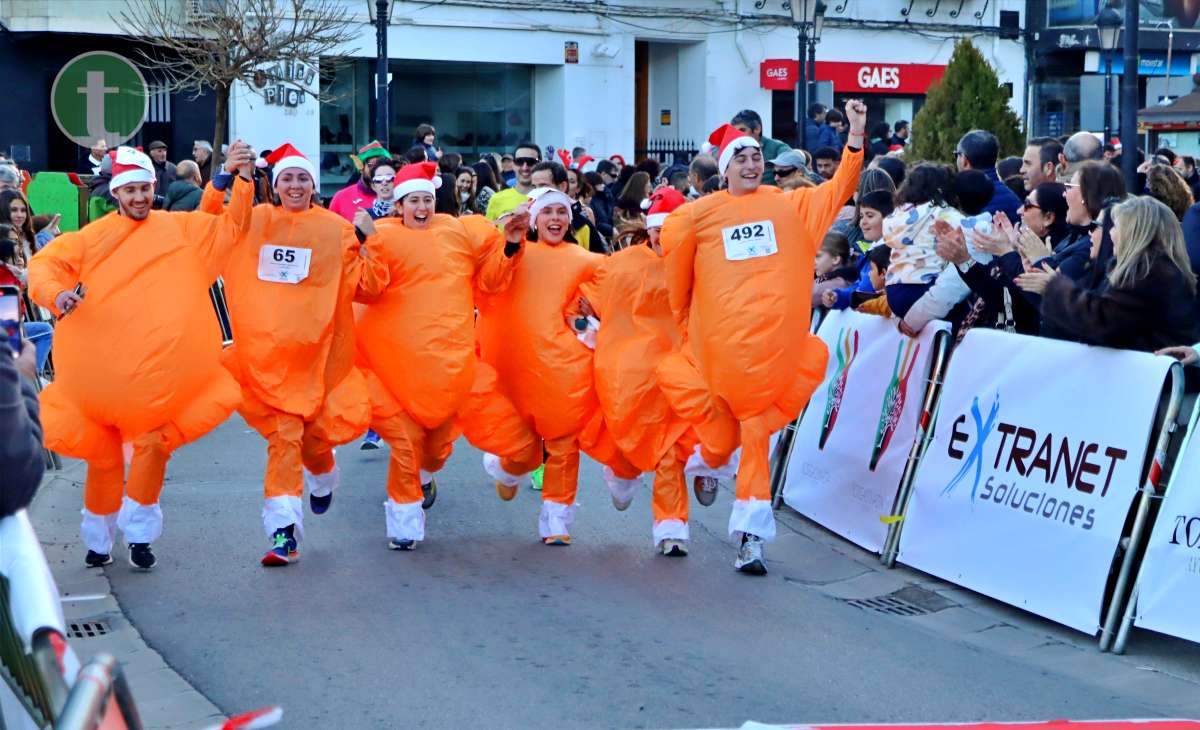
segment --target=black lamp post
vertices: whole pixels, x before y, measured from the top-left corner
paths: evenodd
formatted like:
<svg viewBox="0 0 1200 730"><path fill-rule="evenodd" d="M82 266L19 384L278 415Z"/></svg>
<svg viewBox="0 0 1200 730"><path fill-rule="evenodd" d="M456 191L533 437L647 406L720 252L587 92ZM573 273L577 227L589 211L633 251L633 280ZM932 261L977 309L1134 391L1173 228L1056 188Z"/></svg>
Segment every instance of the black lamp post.
<svg viewBox="0 0 1200 730"><path fill-rule="evenodd" d="M824 6L819 0L791 0L787 4L792 15L793 22L798 32L798 50L797 59L799 72L796 90L795 117L798 145L802 149L807 147L806 130L807 111L809 104L809 80L808 61L806 51L809 46L808 30L814 28L814 20L818 6Z"/></svg>
<svg viewBox="0 0 1200 730"><path fill-rule="evenodd" d="M807 76L809 84L814 90L815 97L815 79L816 48L821 39L826 9L825 3L817 0L814 11L808 45L808 67Z"/></svg>
<svg viewBox="0 0 1200 730"><path fill-rule="evenodd" d="M376 138L385 148L389 148L388 67L387 32L394 6L393 0L367 0L369 16L376 29L377 50L376 59Z"/></svg>
<svg viewBox="0 0 1200 730"><path fill-rule="evenodd" d="M1096 22L1101 50L1104 56L1105 70L1104 115L1104 143L1107 145L1112 136L1112 88L1113 84L1112 69L1112 54L1118 43L1122 24L1121 14L1111 6L1106 6L1097 17Z"/></svg>

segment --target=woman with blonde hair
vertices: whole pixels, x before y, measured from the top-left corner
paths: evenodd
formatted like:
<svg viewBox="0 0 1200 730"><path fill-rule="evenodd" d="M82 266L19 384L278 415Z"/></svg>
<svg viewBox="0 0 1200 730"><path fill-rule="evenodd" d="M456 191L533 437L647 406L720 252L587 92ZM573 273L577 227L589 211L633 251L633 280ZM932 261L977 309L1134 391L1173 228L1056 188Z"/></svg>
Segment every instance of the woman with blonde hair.
<svg viewBox="0 0 1200 730"><path fill-rule="evenodd" d="M1087 344L1152 352L1178 343L1195 341L1195 312L1196 277L1191 270L1180 225L1171 209L1154 197L1132 197L1111 208L1114 258L1111 270L1099 287L1089 290L1048 268L1020 275L1016 283L1026 291L1042 294L1041 309L1043 328L1072 333L1075 339Z"/></svg>

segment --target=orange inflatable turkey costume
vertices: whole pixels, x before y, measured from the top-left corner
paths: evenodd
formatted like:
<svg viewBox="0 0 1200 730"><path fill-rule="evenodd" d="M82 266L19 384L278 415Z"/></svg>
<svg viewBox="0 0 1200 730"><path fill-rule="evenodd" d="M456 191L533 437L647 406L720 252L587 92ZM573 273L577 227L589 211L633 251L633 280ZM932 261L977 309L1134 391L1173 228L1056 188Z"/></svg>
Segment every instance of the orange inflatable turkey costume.
<svg viewBox="0 0 1200 730"><path fill-rule="evenodd" d="M564 325L563 314L582 283L589 279L604 257L563 242L571 224L570 199L558 190L548 188L532 191L529 215L536 228L536 241L526 243L521 265L516 268L511 286L503 292L480 297L478 327L481 358L496 370L499 388L545 445L546 459L538 533L547 544L569 544L569 528L574 519L579 463L579 434L595 413L598 405L593 385L592 352Z"/></svg>
<svg viewBox="0 0 1200 730"><path fill-rule="evenodd" d="M355 366L354 300L371 301L386 287L388 272L379 235L367 235L361 246L353 227L336 214L311 204L316 176L313 165L288 143L271 154L280 206L265 204L255 206L249 229L223 272L235 345L225 352L225 364L242 386L243 402L238 412L268 441L268 458L264 484L263 526L273 545L263 558L263 565L284 565L298 557L297 542L303 531L301 499L306 484L314 514L327 510L340 477L332 448L365 432L371 414L365 378Z"/></svg>
<svg viewBox="0 0 1200 730"><path fill-rule="evenodd" d="M853 101L847 107L852 142L859 142L859 148L846 147L834 179L817 187L786 192L761 184L763 161L758 141L725 124L709 140L719 146L718 168L730 187L679 208L665 221L662 236L671 306L679 323L686 328L686 347L662 360L658 379L676 411L694 424L704 447L702 461L713 468L731 456L740 435L742 450L729 532L751 543L748 556L739 551L738 568L753 573L766 572L761 557L761 543L775 538L775 525L770 503L768 444L771 433L796 418L823 377L828 353L821 341L809 332L814 260L820 240L856 189L862 164L861 135L865 115Z"/></svg>
<svg viewBox="0 0 1200 730"><path fill-rule="evenodd" d="M596 389L602 417L594 419L580 440L585 452L607 466L605 476L618 509L626 508L640 486L640 473L653 471L653 544L668 555L684 555L689 537L687 491L683 467L696 442L689 424L672 411L656 380L656 368L663 357L680 348L681 336L675 325L668 298L665 265L657 248L656 237L644 244L634 245L604 260L589 281L583 283L578 292L600 323L596 334L594 364ZM687 202L675 188L665 187L653 193L647 217L648 231L658 231L670 212ZM585 313L573 304L568 310L568 321Z"/></svg>
<svg viewBox="0 0 1200 730"><path fill-rule="evenodd" d="M60 317L55 334L56 379L40 394L46 446L59 453L88 461L81 536L89 552L88 565L108 563L118 525L128 544L148 546L162 534L162 513L159 500L166 464L173 450L204 435L227 418L241 398L237 385L220 364L221 336L207 292L248 221L252 203L250 182L236 180L230 207L222 216L150 210L155 174L148 155L124 146L115 150L111 188L118 199L146 194L122 203L122 209L75 232L66 233L38 252L29 264L28 279L31 298ZM132 443L133 456L126 476L122 443ZM82 302L68 295L79 284L86 288ZM138 561L143 568L153 565L152 556Z"/></svg>
<svg viewBox="0 0 1200 730"><path fill-rule="evenodd" d="M385 514L390 547L409 551L424 538L425 517L422 506L432 504L425 491L435 488L432 475L443 467L459 431L456 418L466 405L477 377L473 286L486 293L500 293L508 287L521 253L520 241L508 248L503 235L483 218L485 226L470 230L454 217L434 214L434 196L441 179L434 162L406 166L396 178L396 197L399 215L380 220L377 224L389 270L387 290L369 306L359 308L357 339L360 360L367 372L372 408L372 427L391 447ZM540 456L531 433L524 438L524 451Z"/></svg>

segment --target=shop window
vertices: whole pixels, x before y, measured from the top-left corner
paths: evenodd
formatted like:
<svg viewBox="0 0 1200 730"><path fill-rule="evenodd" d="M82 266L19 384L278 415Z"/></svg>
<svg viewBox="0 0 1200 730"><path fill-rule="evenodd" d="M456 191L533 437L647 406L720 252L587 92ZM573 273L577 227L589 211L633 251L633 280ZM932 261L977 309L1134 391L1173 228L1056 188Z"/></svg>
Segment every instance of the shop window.
<svg viewBox="0 0 1200 730"><path fill-rule="evenodd" d="M1032 136L1046 136L1057 137L1075 132L1081 128L1080 111L1080 81L1078 76L1070 77L1051 78L1036 84L1033 95L1034 109Z"/></svg>
<svg viewBox="0 0 1200 730"><path fill-rule="evenodd" d="M393 76L390 90L391 132L393 152L401 154L414 143L415 128L422 123L432 123L437 131L436 145L444 151L462 154L466 160L477 159L481 153L510 151L518 142L532 137L532 104L533 66L483 63L394 61L389 65Z"/></svg>
<svg viewBox="0 0 1200 730"><path fill-rule="evenodd" d="M356 170L350 156L357 148L371 139L372 119L370 115L370 100L373 80L369 61L357 61L336 67L328 78L322 77L321 94L329 100L320 105L320 181L323 189L332 192L343 186Z"/></svg>

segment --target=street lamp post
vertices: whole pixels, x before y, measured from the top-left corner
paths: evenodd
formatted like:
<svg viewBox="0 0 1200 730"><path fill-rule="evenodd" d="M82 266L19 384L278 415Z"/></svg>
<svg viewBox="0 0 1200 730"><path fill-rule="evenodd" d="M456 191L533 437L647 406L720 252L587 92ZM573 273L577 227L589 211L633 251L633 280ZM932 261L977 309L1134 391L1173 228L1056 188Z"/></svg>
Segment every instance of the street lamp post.
<svg viewBox="0 0 1200 730"><path fill-rule="evenodd" d="M815 5L808 46L808 71L807 76L809 84L813 87L815 96L816 70L815 66L816 60L816 48L821 39L826 8L825 3L818 0Z"/></svg>
<svg viewBox="0 0 1200 730"><path fill-rule="evenodd" d="M391 14L394 7L392 0L367 0L369 15L376 29L377 50L376 59L376 138L385 148L389 148L388 68L387 30L391 20Z"/></svg>
<svg viewBox="0 0 1200 730"><path fill-rule="evenodd" d="M809 76L806 50L809 44L808 37L809 28L813 26L817 5L824 5L817 0L791 0L787 4L791 12L793 21L798 33L798 46L797 63L799 72L796 89L795 117L798 145L802 149L807 147L806 130L807 109L809 104Z"/></svg>
<svg viewBox="0 0 1200 730"><path fill-rule="evenodd" d="M1104 143L1108 143L1112 136L1112 106L1113 98L1112 55L1119 39L1122 22L1121 14L1111 6L1107 6L1098 14L1096 22L1100 45L1105 61L1104 125Z"/></svg>
<svg viewBox="0 0 1200 730"><path fill-rule="evenodd" d="M1138 79L1139 28L1140 2L1126 2L1125 7L1124 27L1130 30L1125 34L1124 51L1124 65L1121 82L1121 110L1120 137L1122 145L1122 168L1126 181L1127 190L1134 191L1136 187L1138 159L1137 152L1139 148L1137 116L1139 96Z"/></svg>

